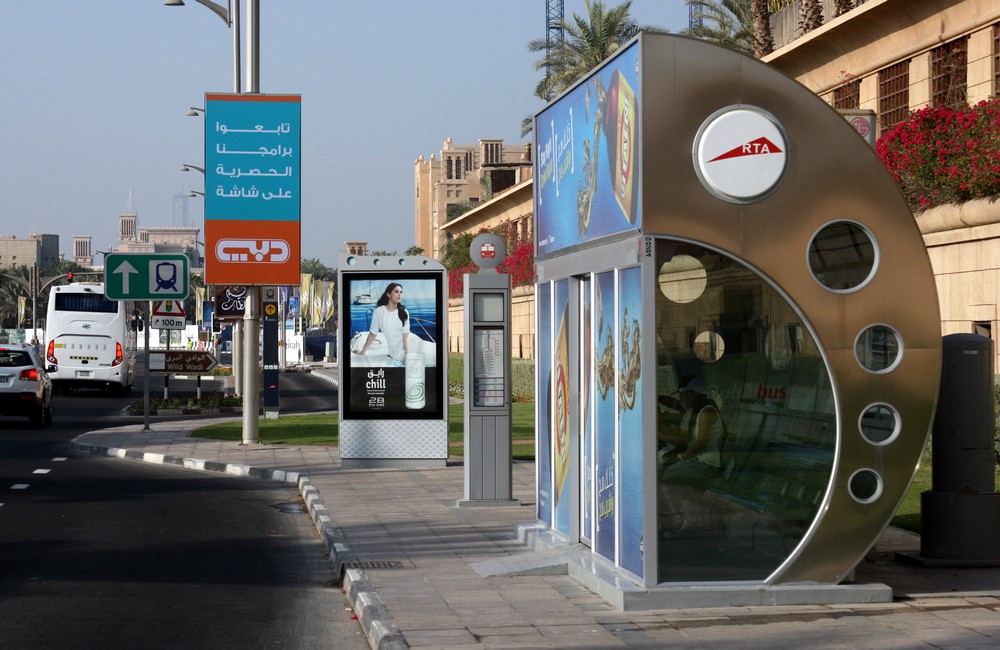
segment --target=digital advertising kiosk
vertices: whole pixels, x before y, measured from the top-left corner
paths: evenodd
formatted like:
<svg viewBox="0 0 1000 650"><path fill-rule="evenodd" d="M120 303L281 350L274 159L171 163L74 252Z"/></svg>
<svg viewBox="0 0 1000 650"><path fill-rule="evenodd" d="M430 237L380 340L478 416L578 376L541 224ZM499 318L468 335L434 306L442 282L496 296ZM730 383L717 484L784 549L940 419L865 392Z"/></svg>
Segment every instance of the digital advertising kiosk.
<svg viewBox="0 0 1000 650"><path fill-rule="evenodd" d="M338 264L339 318L338 334L339 408L339 450L342 467L445 467L448 455L447 368L447 276L442 264L422 256L362 256L342 254Z"/></svg>
<svg viewBox="0 0 1000 650"><path fill-rule="evenodd" d="M702 41L671 35L640 34L614 57L540 111L534 120L537 298L537 523L549 536L590 550L583 579L609 573L602 585L622 607L810 602L891 599L891 590L837 591L885 528L912 480L933 420L941 370L941 334L935 279L917 226L892 179L869 145L840 114L800 84L762 62ZM645 592L645 606L628 600L631 593Z"/></svg>

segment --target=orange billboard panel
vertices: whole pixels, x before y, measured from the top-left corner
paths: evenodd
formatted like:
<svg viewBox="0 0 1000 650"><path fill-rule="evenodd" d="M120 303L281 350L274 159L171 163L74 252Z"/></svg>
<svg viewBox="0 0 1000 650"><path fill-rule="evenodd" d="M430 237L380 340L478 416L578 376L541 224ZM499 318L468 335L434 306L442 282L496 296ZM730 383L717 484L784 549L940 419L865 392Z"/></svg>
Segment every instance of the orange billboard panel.
<svg viewBox="0 0 1000 650"><path fill-rule="evenodd" d="M205 220L206 244L206 259L205 278L206 284L217 285L298 285L300 281L300 221L230 220Z"/></svg>

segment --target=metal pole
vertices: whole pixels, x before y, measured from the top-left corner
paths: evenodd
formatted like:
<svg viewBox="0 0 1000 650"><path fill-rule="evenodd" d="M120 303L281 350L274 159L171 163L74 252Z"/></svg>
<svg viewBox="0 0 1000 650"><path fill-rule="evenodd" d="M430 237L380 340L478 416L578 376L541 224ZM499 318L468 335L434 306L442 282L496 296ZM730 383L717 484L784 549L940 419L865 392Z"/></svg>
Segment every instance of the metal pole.
<svg viewBox="0 0 1000 650"><path fill-rule="evenodd" d="M149 358L150 336L149 318L150 312L150 304L147 300L144 318L144 391L144 431L150 431L149 421L150 415L150 379Z"/></svg>
<svg viewBox="0 0 1000 650"><path fill-rule="evenodd" d="M37 295L39 291L38 269L36 261L31 268L31 281L32 311L33 337L33 344L38 341L37 314Z"/></svg>
<svg viewBox="0 0 1000 650"><path fill-rule="evenodd" d="M260 93L260 74L259 39L260 35L259 26L259 0L248 0L248 8L247 29L248 33L247 44L247 93Z"/></svg>
<svg viewBox="0 0 1000 650"><path fill-rule="evenodd" d="M241 64L240 51L241 47L240 26L240 8L241 0L230 0L229 5L229 10L230 26L233 31L233 49L234 71L234 93L238 94L241 93Z"/></svg>
<svg viewBox="0 0 1000 650"><path fill-rule="evenodd" d="M259 379L259 287L248 287L244 320L244 339L243 344L245 349L244 374L243 409L242 415L243 431L242 445L259 443L259 397L257 384Z"/></svg>

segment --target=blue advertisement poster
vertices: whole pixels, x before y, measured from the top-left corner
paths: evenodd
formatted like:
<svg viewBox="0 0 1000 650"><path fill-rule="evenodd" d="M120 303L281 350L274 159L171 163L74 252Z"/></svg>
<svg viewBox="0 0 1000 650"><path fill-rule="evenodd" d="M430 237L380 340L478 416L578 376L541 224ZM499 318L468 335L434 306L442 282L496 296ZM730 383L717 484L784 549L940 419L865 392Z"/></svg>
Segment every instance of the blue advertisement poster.
<svg viewBox="0 0 1000 650"><path fill-rule="evenodd" d="M342 320L339 362L344 368L345 380L342 384L344 419L439 419L444 417L447 392L443 382L444 349L440 344L439 326L444 317L442 305L443 275L437 272L388 275L381 273L345 273L341 277L340 312Z"/></svg>
<svg viewBox="0 0 1000 650"><path fill-rule="evenodd" d="M537 255L543 257L566 248L618 233L640 229L641 219L638 137L639 133L639 94L638 77L639 45L635 43L618 56L536 116L534 130L536 151L534 171L536 199Z"/></svg>
<svg viewBox="0 0 1000 650"><path fill-rule="evenodd" d="M632 267L619 272L618 322L620 327L618 370L619 383L618 390L620 473L618 477L620 518L619 560L622 567L639 575L643 575L642 554L643 503L642 480L642 418L640 349L641 284L640 267Z"/></svg>
<svg viewBox="0 0 1000 650"><path fill-rule="evenodd" d="M549 446L551 438L551 413L550 404L552 396L550 381L552 347L551 332L551 284L539 284L537 288L536 308L537 326L537 353L536 366L537 380L541 397L536 406L536 467L538 478L537 519L551 525L552 520L552 496L550 454Z"/></svg>
<svg viewBox="0 0 1000 650"><path fill-rule="evenodd" d="M616 493L615 432L617 416L617 402L615 388L617 337L615 302L615 275L613 271L596 274L594 304L596 323L594 339L595 379L594 409L595 427L595 459L597 515L594 550L611 561L615 561L616 523Z"/></svg>
<svg viewBox="0 0 1000 650"><path fill-rule="evenodd" d="M570 412L571 404L570 385L569 340L570 320L568 308L568 298L569 284L568 280L560 280L554 283L553 311L555 318L554 358L551 378L553 393L552 436L551 446L553 466L555 519L553 527L568 536L570 525L571 504L569 484L570 480L571 449Z"/></svg>

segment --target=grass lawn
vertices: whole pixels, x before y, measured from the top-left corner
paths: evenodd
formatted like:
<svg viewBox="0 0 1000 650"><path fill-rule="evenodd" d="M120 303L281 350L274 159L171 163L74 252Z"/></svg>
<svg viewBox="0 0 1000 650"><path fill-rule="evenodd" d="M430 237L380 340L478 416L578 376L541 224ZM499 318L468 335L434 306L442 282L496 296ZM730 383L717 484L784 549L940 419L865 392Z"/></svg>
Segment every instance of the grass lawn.
<svg viewBox="0 0 1000 650"><path fill-rule="evenodd" d="M260 419L259 423L260 441L270 444L305 445L320 445L333 446L338 444L338 414L322 414L285 416L275 420ZM932 475L930 466L924 466L918 470L912 483L891 523L897 527L917 532L921 532L920 494L932 488ZM513 456L515 460L535 460L534 436L534 404L530 402L517 402L512 407L512 426ZM462 457L464 453L463 444L464 416L464 404L450 404L449 409L449 455ZM231 441L242 441L242 421L215 424L195 430L194 435L198 437ZM998 483L1000 483L1000 471L998 471Z"/></svg>

